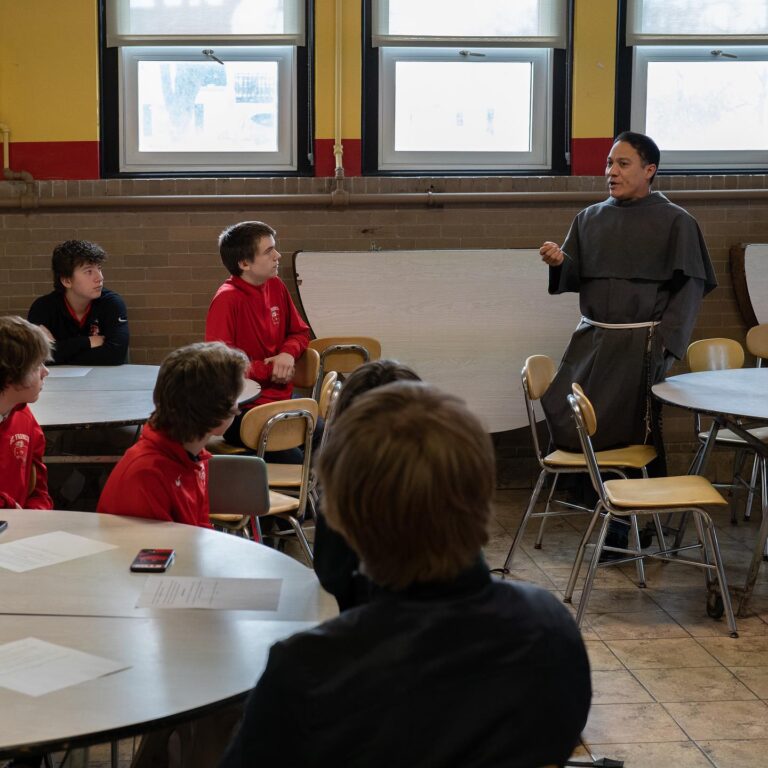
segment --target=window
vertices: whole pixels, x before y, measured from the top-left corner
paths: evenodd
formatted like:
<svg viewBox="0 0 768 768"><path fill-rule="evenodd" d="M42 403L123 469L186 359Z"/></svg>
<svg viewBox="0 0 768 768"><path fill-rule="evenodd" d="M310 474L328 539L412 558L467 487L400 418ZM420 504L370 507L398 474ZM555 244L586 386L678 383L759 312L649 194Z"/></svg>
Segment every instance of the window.
<svg viewBox="0 0 768 768"><path fill-rule="evenodd" d="M664 169L747 169L768 167L768 46L754 43L768 41L768 0L629 0L627 8L627 44L634 46L631 109L631 128L651 135L662 150L662 161Z"/></svg>
<svg viewBox="0 0 768 768"><path fill-rule="evenodd" d="M550 169L552 165L555 47L565 48L566 4L560 0L520 0L511 5L507 0L487 0L467 13L467 4L458 0L372 0L372 45L378 50L377 169L387 171Z"/></svg>
<svg viewBox="0 0 768 768"><path fill-rule="evenodd" d="M303 44L303 1L293 0L107 0L107 47L117 48L118 120L119 147L117 169L121 172L176 172L291 171L297 169L297 51Z"/></svg>

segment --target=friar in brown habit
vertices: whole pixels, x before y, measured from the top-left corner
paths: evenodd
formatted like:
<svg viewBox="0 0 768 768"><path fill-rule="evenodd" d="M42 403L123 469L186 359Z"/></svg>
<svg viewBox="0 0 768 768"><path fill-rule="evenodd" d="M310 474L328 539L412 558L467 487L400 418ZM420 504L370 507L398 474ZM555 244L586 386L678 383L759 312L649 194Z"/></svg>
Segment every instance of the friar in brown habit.
<svg viewBox="0 0 768 768"><path fill-rule="evenodd" d="M626 131L616 138L606 163L609 198L578 213L562 246L546 241L539 250L543 261L549 265L549 294L578 291L582 318L570 341L556 375L542 402L555 446L577 452L580 448L567 400L573 382L579 382L595 406L599 429L592 441L597 451L627 444L653 442L663 457L660 421L650 394L651 385L663 379L674 360L684 357L703 296L717 285L704 239L695 218L651 188L661 155L656 144L645 135ZM664 472L663 458L657 472Z"/></svg>

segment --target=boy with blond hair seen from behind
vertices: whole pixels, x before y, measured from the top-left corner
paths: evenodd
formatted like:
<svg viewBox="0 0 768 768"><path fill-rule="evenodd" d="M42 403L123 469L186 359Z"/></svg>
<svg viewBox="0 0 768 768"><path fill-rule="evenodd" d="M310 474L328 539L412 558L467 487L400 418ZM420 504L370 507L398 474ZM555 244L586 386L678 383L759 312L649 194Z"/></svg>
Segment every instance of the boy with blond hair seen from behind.
<svg viewBox="0 0 768 768"><path fill-rule="evenodd" d="M53 505L47 486L47 471L43 459L45 444L44 434L27 404L37 401L48 373L45 362L51 355L51 342L42 330L17 316L0 317L0 508L51 509Z"/></svg>
<svg viewBox="0 0 768 768"><path fill-rule="evenodd" d="M570 614L554 595L529 583L493 581L480 551L487 541L495 479L493 446L480 423L459 400L421 383L400 381L362 394L335 422L317 462L327 522L349 542L374 586L371 600L315 628L279 642L271 648L266 668L247 702L244 720L220 767L341 766L348 768L453 768L562 766L571 754L587 718L591 695L589 666L582 638ZM275 739L285 724L285 712L302 713L291 721L291 739Z"/></svg>

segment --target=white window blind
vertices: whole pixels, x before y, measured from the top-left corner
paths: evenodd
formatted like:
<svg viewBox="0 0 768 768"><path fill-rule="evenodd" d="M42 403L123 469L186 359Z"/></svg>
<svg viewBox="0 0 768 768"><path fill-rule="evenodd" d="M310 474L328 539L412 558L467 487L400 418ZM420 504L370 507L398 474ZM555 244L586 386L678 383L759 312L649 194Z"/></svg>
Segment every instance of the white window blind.
<svg viewBox="0 0 768 768"><path fill-rule="evenodd" d="M485 0L468 4L465 0L373 0L373 27L372 42L374 46L419 46L481 43L485 46L566 48L566 0Z"/></svg>
<svg viewBox="0 0 768 768"><path fill-rule="evenodd" d="M198 41L213 44L288 45L304 46L304 5L302 0L107 0L107 46L112 47L139 45L183 45Z"/></svg>
<svg viewBox="0 0 768 768"><path fill-rule="evenodd" d="M711 42L745 43L766 42L768 38L768 0L628 0L627 28L626 33L627 45L704 44Z"/></svg>

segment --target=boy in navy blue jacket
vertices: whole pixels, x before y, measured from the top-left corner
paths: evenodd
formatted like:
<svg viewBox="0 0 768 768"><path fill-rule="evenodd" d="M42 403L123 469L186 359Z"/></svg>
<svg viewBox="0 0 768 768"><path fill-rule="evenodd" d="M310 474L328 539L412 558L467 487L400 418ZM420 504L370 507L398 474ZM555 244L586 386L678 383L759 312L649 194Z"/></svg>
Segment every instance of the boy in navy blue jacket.
<svg viewBox="0 0 768 768"><path fill-rule="evenodd" d="M54 291L35 300L29 309L28 320L42 328L51 341L55 343L53 362L57 364L94 365L118 365L126 362L129 340L129 333L126 306L120 295L103 287L104 280L102 266L108 256L99 245L83 240L68 240L55 247L52 256L52 264Z"/></svg>

